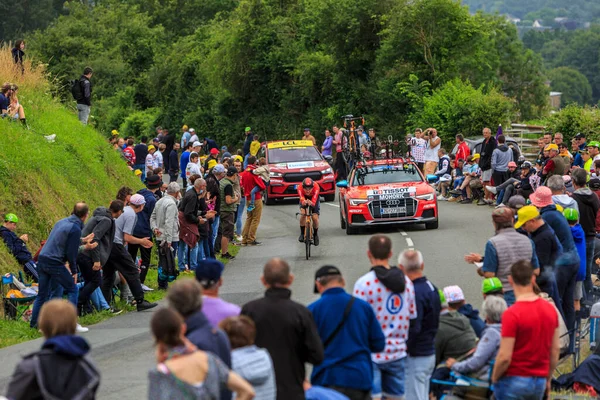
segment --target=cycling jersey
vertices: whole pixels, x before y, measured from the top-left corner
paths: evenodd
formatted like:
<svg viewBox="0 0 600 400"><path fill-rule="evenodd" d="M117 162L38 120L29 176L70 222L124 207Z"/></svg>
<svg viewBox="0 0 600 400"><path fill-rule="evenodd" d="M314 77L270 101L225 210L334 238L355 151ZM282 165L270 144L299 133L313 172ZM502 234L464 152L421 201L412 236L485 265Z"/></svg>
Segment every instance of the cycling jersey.
<svg viewBox="0 0 600 400"><path fill-rule="evenodd" d="M319 185L315 183L311 192L308 196L308 201L309 199L312 203L314 207L315 206L319 200L319 196L320 190ZM307 201L307 196L304 191L303 185L298 185L298 194L300 202L301 203L303 203L306 199Z"/></svg>

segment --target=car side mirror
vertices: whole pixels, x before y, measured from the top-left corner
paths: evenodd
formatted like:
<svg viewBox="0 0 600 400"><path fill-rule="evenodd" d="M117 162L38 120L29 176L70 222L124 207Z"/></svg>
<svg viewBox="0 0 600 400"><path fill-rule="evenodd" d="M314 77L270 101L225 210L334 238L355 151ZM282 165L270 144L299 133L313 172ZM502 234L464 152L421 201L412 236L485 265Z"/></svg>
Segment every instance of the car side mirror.
<svg viewBox="0 0 600 400"><path fill-rule="evenodd" d="M339 188L348 188L348 181L346 180L342 180L338 182L337 182L336 186Z"/></svg>
<svg viewBox="0 0 600 400"><path fill-rule="evenodd" d="M438 178L438 176L433 174L428 174L426 177L428 183L433 183L437 182Z"/></svg>

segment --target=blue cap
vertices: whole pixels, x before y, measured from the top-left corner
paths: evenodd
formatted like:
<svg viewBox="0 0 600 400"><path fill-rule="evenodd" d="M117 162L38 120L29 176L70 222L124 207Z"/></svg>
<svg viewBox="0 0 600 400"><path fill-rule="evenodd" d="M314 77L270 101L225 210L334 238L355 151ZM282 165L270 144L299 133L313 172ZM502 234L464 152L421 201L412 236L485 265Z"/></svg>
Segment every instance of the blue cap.
<svg viewBox="0 0 600 400"><path fill-rule="evenodd" d="M196 280L201 283L204 287L208 287L212 286L218 282L221 277L224 270L224 264L216 259L207 259L199 261L198 266L196 269Z"/></svg>
<svg viewBox="0 0 600 400"><path fill-rule="evenodd" d="M223 164L217 164L213 169L213 173L223 173L225 172L225 168Z"/></svg>
<svg viewBox="0 0 600 400"><path fill-rule="evenodd" d="M308 128L304 128L304 131L310 131L310 129Z"/></svg>
<svg viewBox="0 0 600 400"><path fill-rule="evenodd" d="M224 160L226 158L231 158L231 153L227 152L225 152L224 154L223 152L223 156Z"/></svg>

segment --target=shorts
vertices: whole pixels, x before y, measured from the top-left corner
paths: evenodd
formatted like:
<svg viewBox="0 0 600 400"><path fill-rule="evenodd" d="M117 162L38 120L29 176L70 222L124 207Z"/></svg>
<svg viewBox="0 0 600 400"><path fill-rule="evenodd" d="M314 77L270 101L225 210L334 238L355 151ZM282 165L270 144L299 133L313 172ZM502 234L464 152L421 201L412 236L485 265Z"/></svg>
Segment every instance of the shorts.
<svg viewBox="0 0 600 400"><path fill-rule="evenodd" d="M220 217L220 225L222 232L222 236L232 241L234 237L235 219L235 212L221 212Z"/></svg>
<svg viewBox="0 0 600 400"><path fill-rule="evenodd" d="M479 178L475 178L470 180L469 185L471 189L478 189L483 187L481 180Z"/></svg>
<svg viewBox="0 0 600 400"><path fill-rule="evenodd" d="M373 363L373 386L372 397L381 397L382 393L387 399L403 399L405 392L405 371L406 357L387 363L381 364Z"/></svg>
<svg viewBox="0 0 600 400"><path fill-rule="evenodd" d="M483 170L482 173L482 181L484 182L488 182L491 180L492 174L492 169L487 169L489 170Z"/></svg>
<svg viewBox="0 0 600 400"><path fill-rule="evenodd" d="M320 199L318 199L316 204L312 209L313 214L321 215L320 214ZM300 208L302 208L306 209L308 207L306 206L300 206Z"/></svg>
<svg viewBox="0 0 600 400"><path fill-rule="evenodd" d="M574 300L577 301L581 300L583 297L583 281L577 281L576 284L574 292Z"/></svg>

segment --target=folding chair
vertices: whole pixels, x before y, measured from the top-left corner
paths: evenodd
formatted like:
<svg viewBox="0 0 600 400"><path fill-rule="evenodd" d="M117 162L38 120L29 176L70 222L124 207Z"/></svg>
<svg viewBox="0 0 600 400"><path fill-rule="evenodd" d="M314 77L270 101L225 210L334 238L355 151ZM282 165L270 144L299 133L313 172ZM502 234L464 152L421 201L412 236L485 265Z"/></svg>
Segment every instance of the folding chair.
<svg viewBox="0 0 600 400"><path fill-rule="evenodd" d="M16 298L8 297L8 292L13 289L18 290L14 283L14 276L11 274L7 274L3 276L0 286L0 291L2 295L2 300L5 319L13 319L17 320L22 318L24 314L29 308L29 307L35 300L36 296L32 296L21 298ZM19 272L19 281L25 286L31 286L23 283L23 279L22 272Z"/></svg>
<svg viewBox="0 0 600 400"><path fill-rule="evenodd" d="M493 391L493 387L491 382L494 363L493 359L490 364L488 379L484 380L473 378L451 371L450 374L452 380L440 380L432 379L431 382L440 385L445 386L449 388L448 393L444 394L439 400L453 400L457 399L474 400L486 400L491 398Z"/></svg>

